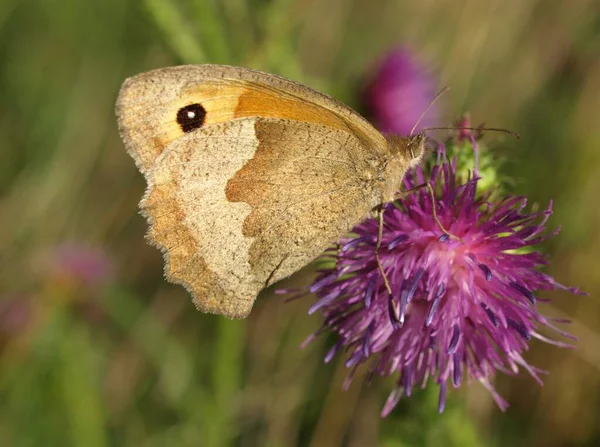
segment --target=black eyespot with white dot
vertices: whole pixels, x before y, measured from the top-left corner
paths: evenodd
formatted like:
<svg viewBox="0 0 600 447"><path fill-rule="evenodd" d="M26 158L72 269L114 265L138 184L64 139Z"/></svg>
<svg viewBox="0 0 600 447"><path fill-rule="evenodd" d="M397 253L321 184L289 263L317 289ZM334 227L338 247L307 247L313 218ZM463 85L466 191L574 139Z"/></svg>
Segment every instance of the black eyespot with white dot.
<svg viewBox="0 0 600 447"><path fill-rule="evenodd" d="M202 105L197 103L185 106L178 110L177 115L177 122L180 126L183 132L187 133L199 128L203 125L206 115L206 111Z"/></svg>

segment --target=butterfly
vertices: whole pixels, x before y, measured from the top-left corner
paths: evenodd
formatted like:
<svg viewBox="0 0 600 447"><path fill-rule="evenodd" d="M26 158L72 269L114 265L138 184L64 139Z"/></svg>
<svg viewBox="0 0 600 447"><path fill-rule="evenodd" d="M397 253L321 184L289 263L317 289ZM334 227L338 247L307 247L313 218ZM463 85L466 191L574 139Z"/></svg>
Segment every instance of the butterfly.
<svg viewBox="0 0 600 447"><path fill-rule="evenodd" d="M394 200L407 170L419 163L425 150L425 136L421 133L406 137L382 134L361 116L343 103L303 85L275 75L240 67L216 65L185 65L154 70L127 79L121 88L116 107L119 129L127 149L149 185L139 207L149 223L147 239L164 253L166 280L185 286L199 310L232 318L246 318L262 289L290 275L309 263L358 223L376 214L381 205Z"/></svg>

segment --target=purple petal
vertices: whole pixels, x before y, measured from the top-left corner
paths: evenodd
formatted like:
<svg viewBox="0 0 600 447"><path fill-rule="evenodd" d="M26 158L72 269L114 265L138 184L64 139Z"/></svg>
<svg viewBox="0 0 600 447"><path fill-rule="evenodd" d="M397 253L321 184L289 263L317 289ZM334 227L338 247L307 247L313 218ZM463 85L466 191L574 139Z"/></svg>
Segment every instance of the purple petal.
<svg viewBox="0 0 600 447"><path fill-rule="evenodd" d="M482 271L484 273L485 277L488 282L492 280L492 272L487 265L486 265L482 263L478 264L478 266Z"/></svg>
<svg viewBox="0 0 600 447"><path fill-rule="evenodd" d="M395 248L400 244L408 240L409 239L408 235L404 234L395 238L389 243L387 247L389 250L393 250Z"/></svg>
<svg viewBox="0 0 600 447"><path fill-rule="evenodd" d="M457 324L455 324L452 329L453 333L452 332L452 337L447 350L447 354L450 355L454 354L458 345L458 343L460 336L460 332L459 328Z"/></svg>
<svg viewBox="0 0 600 447"><path fill-rule="evenodd" d="M511 282L510 285L512 287L518 291L524 296L534 305L536 304L536 299L532 292L526 288L515 282Z"/></svg>

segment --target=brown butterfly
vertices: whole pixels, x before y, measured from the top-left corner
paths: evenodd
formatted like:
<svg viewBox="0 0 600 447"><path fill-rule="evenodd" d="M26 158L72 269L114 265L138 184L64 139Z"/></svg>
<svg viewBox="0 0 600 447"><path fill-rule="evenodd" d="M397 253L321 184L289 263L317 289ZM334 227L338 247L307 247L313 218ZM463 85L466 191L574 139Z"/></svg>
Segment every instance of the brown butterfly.
<svg viewBox="0 0 600 447"><path fill-rule="evenodd" d="M151 225L147 238L164 252L166 279L186 287L199 310L240 319L248 315L260 290L290 275L310 262L359 222L374 214L381 204L393 201L407 170L420 162L426 140L422 133L410 137L384 136L352 109L326 95L281 77L245 68L215 65L189 65L154 70L125 80L116 106L120 131L128 151L147 180L148 188L139 206Z"/></svg>

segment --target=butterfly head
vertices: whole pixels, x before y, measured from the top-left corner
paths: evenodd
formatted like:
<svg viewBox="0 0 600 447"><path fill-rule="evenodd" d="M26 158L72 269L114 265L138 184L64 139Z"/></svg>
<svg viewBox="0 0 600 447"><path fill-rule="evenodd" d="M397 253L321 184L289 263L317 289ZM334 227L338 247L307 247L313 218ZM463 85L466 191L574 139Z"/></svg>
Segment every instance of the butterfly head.
<svg viewBox="0 0 600 447"><path fill-rule="evenodd" d="M406 155L409 161L408 163L411 168L419 164L423 157L425 151L426 143L426 137L424 133L419 133L414 135L407 137L406 148Z"/></svg>
<svg viewBox="0 0 600 447"><path fill-rule="evenodd" d="M409 169L419 164L423 158L426 145L426 137L424 133L419 133L408 137L399 135L387 135L386 138L388 145L389 154L383 169L381 178L382 182L382 202L387 202L392 201L399 190L404 176Z"/></svg>
<svg viewBox="0 0 600 447"><path fill-rule="evenodd" d="M419 164L423 157L426 145L426 137L424 133L419 133L417 134L406 137L398 135L390 135L386 137L391 157L392 164L396 164L403 167L404 171Z"/></svg>

